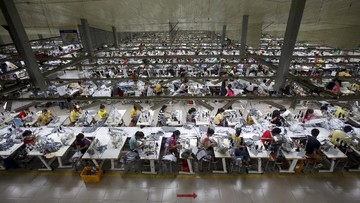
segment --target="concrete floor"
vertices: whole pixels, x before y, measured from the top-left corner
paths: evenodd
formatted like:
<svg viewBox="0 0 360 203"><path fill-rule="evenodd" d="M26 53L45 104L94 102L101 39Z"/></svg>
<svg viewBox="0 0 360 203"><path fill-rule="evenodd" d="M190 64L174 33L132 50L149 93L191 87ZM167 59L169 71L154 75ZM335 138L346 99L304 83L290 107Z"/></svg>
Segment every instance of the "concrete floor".
<svg viewBox="0 0 360 203"><path fill-rule="evenodd" d="M165 175L135 175L115 173L105 173L100 183L84 184L78 173L58 171L42 173L34 172L0 172L0 198L2 203L24 202L29 203L67 203L124 202L140 203L147 202L180 202L233 203L237 202L246 203L257 203L264 202L269 203L316 202L321 203L344 202L360 202L360 174L322 174L300 175L252 175L248 174L240 175L175 176ZM195 199L188 197L177 197L177 194L194 194L198 195Z"/></svg>

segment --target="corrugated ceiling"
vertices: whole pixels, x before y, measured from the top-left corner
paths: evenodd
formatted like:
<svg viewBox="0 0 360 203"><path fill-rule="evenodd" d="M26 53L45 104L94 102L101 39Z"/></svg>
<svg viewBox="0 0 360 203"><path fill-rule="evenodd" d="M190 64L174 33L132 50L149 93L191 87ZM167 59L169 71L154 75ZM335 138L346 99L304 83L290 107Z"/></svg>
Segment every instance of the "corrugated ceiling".
<svg viewBox="0 0 360 203"><path fill-rule="evenodd" d="M14 0L30 39L36 39L38 34L45 36L58 36L58 29L75 29L80 22L80 18L86 18L91 26L111 31L111 26L116 26L118 31L128 32L149 31L168 31L170 22L178 22L178 27L182 30L214 30L221 34L223 24L227 24L227 37L234 39L240 39L242 15L249 15L249 45L256 46L261 32L281 36L285 31L287 19L291 2L290 0ZM360 43L360 0L307 0L298 40L318 42L338 48L350 49L357 47ZM8 32L1 27L0 34L4 41L9 41ZM0 21L2 25L7 23L1 13Z"/></svg>

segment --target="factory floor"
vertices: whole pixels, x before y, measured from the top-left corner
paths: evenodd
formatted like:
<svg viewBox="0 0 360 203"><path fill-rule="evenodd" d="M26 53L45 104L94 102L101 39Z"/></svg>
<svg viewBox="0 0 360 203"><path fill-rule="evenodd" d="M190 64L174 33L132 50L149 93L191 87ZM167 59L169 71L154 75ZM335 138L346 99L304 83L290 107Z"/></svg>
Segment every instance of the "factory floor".
<svg viewBox="0 0 360 203"><path fill-rule="evenodd" d="M230 174L195 176L177 175L179 176L166 175L121 174L114 172L105 173L100 183L85 184L77 173L70 171L56 170L52 172L0 172L0 198L2 203L16 203L20 202L29 203L85 203L101 202L105 203L122 202L142 203L147 202L177 202L236 203L258 203L262 202L271 203L313 202L322 203L343 202L360 202L360 174L306 174L296 175L292 174L286 175L270 174L256 175L246 174L230 175Z"/></svg>
<svg viewBox="0 0 360 203"><path fill-rule="evenodd" d="M140 203L149 202L188 202L225 203L246 202L258 203L262 202L271 203L313 202L322 203L340 202L344 203L351 202L360 202L360 173L343 173L321 174L317 173L295 174L286 174L268 173L257 175L244 173L220 174L203 173L199 175L171 175L167 174L151 175L107 171L99 183L85 184L78 173L71 169L56 169L51 172L39 172L35 170L22 170L0 171L0 203L12 202L41 203L67 203L124 202ZM245 112L253 107L261 109L263 113L272 112L275 107L269 108L268 104L256 102L236 102L232 107L241 109ZM106 105L109 110L113 106L119 109L127 109L124 119L126 126L130 121L129 116L132 105L118 103L114 105L110 104ZM174 102L168 109L183 109L185 113L191 106L181 102ZM55 104L48 108L57 115L68 115L70 110L60 110ZM213 115L218 108L226 104L226 101L210 103L216 108L212 111ZM144 108L153 104L140 103ZM100 105L96 105L88 109L98 109ZM298 106L298 110L303 110L302 106ZM41 106L32 111L41 110ZM157 115L158 108L154 114Z"/></svg>

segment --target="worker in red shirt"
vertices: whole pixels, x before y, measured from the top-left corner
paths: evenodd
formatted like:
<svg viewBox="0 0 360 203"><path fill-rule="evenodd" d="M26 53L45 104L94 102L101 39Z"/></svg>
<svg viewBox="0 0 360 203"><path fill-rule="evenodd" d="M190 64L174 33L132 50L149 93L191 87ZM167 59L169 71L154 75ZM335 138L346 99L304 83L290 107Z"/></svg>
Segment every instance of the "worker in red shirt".
<svg viewBox="0 0 360 203"><path fill-rule="evenodd" d="M180 136L181 132L179 130L175 130L169 140L168 146L166 150L166 153L169 154L174 154L178 159L179 155L179 149L182 147L181 144L178 143L178 140Z"/></svg>
<svg viewBox="0 0 360 203"><path fill-rule="evenodd" d="M279 128L275 128L270 131L271 130L266 130L263 134L261 138L261 140L263 143L266 149L270 146L274 146L276 144L273 138L273 136L279 135L281 133L281 129Z"/></svg>
<svg viewBox="0 0 360 203"><path fill-rule="evenodd" d="M25 109L19 113L19 117L23 122L30 113L30 110L29 109Z"/></svg>

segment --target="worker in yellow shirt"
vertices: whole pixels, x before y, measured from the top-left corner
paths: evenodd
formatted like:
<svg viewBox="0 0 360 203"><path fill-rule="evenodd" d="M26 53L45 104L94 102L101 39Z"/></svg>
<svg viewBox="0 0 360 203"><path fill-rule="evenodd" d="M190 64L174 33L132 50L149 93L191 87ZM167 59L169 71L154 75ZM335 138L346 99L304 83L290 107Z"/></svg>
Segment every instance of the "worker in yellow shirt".
<svg viewBox="0 0 360 203"><path fill-rule="evenodd" d="M108 113L107 110L106 110L104 105L102 103L100 106L100 110L98 112L98 116L101 121L103 121L108 117Z"/></svg>
<svg viewBox="0 0 360 203"><path fill-rule="evenodd" d="M74 125L79 118L81 113L80 110L80 106L76 105L74 109L71 111L70 116L70 125Z"/></svg>
<svg viewBox="0 0 360 203"><path fill-rule="evenodd" d="M360 85L356 83L354 83L350 86L349 90L350 88L350 90L355 92L360 91Z"/></svg>
<svg viewBox="0 0 360 203"><path fill-rule="evenodd" d="M250 160L250 157L248 153L245 148L244 140L242 139L240 135L242 131L241 128L237 128L235 134L232 134L231 139L231 143L232 147L235 157L238 157L242 159L246 165L248 165Z"/></svg>
<svg viewBox="0 0 360 203"><path fill-rule="evenodd" d="M341 144L342 141L345 144L349 144L350 142L350 138L345 134L353 130L354 129L350 126L346 126L342 129L344 130L335 130L330 133L329 137L332 144L337 145Z"/></svg>
<svg viewBox="0 0 360 203"><path fill-rule="evenodd" d="M161 95L162 91L162 85L160 84L164 81L160 81L156 84L155 89L156 96L157 95Z"/></svg>
<svg viewBox="0 0 360 203"><path fill-rule="evenodd" d="M133 127L137 125L136 124L138 120L140 113L140 112L134 104L133 108L130 113L131 121L129 125L129 127Z"/></svg>
<svg viewBox="0 0 360 203"><path fill-rule="evenodd" d="M345 109L341 107L339 107L336 111L334 115L336 116L334 117L341 118L345 118L347 116L347 112L346 109Z"/></svg>
<svg viewBox="0 0 360 203"><path fill-rule="evenodd" d="M218 126L222 126L227 127L227 124L224 113L226 111L222 108L219 108L215 116L214 120L214 124Z"/></svg>
<svg viewBox="0 0 360 203"><path fill-rule="evenodd" d="M344 77L349 77L353 75L351 75L349 70L343 70L337 74L339 75L337 76Z"/></svg>
<svg viewBox="0 0 360 203"><path fill-rule="evenodd" d="M42 114L38 116L37 121L33 124L36 125L45 126L50 123L53 118L53 116L52 114L49 110L45 109L43 111L42 109Z"/></svg>

